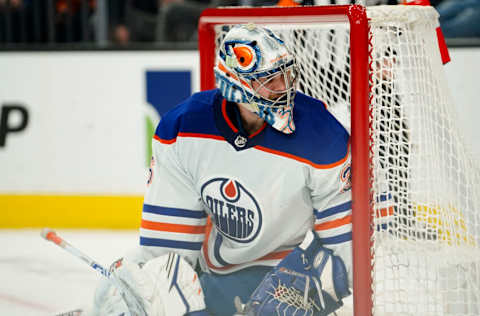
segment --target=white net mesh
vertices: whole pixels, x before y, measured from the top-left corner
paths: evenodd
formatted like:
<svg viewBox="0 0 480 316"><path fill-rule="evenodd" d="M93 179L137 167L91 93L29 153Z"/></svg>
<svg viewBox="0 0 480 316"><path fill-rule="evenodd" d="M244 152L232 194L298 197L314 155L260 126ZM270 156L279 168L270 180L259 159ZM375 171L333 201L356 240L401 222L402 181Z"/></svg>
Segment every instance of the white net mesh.
<svg viewBox="0 0 480 316"><path fill-rule="evenodd" d="M394 215L387 220L375 217L374 221L378 229L374 234L374 305L375 315L480 315L480 250L479 246L480 220L479 206L480 196L478 167L473 163L456 126L456 115L448 93L436 39L437 14L433 9L425 7L399 7L394 9L387 7L377 7L368 9L372 39L372 92L371 117L373 125L371 132L373 142L372 165L374 176L372 189L376 200L386 184L395 202ZM387 176L382 178L381 171Z"/></svg>
<svg viewBox="0 0 480 316"><path fill-rule="evenodd" d="M430 7L408 6L376 6L367 8L370 29L371 125L370 135L372 144L371 161L372 174L373 218L373 315L480 315L480 173L476 164L472 161L460 135L442 68L436 39L437 13ZM300 69L299 90L323 101L349 131L350 127L350 63L349 46L349 23L336 22L312 24L273 24L268 26L282 36L296 56ZM217 45L228 29L228 25L218 25L217 30ZM385 200L394 202L393 208L384 210Z"/></svg>

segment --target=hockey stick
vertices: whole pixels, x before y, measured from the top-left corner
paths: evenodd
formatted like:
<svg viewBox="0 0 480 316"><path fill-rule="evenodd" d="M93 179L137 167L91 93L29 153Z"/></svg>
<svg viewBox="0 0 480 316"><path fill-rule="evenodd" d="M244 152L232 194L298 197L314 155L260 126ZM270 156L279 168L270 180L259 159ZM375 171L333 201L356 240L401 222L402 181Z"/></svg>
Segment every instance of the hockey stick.
<svg viewBox="0 0 480 316"><path fill-rule="evenodd" d="M128 285L125 284L120 280L113 276L111 277L110 271L86 255L77 248L73 246L56 234L56 232L48 228L43 228L41 234L41 236L45 239L54 243L76 257L80 259L94 269L110 280L113 284L119 291L130 311L131 316L136 315L131 312L132 310L141 312L139 316L148 316L141 301L137 296L133 294L131 290L128 289Z"/></svg>
<svg viewBox="0 0 480 316"><path fill-rule="evenodd" d="M56 232L48 228L44 228L41 233L41 236L47 240L54 243L76 257L80 259L96 270L104 276L108 278L110 277L109 271L101 265L83 253L78 249L67 242L62 238L56 234Z"/></svg>

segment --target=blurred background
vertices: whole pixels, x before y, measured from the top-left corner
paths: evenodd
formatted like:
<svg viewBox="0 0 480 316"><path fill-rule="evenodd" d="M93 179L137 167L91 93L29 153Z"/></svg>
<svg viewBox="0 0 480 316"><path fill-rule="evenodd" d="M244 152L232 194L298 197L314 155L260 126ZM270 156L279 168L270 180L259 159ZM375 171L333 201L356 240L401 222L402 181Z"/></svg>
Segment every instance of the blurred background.
<svg viewBox="0 0 480 316"><path fill-rule="evenodd" d="M98 49L102 48L151 49L166 49L173 48L196 49L197 23L202 10L208 7L229 6L269 6L343 4L356 2L352 0L0 0L0 42L3 49L44 49L53 45L57 48L68 49ZM480 0L430 0L431 5L439 11L443 31L452 44L469 42L459 39L470 38L470 44L477 43L480 36ZM397 4L397 2L421 2L421 0L356 0L367 5L390 4Z"/></svg>
<svg viewBox="0 0 480 316"><path fill-rule="evenodd" d="M38 236L41 226L64 230L67 236L94 253L106 264L119 257L126 244L136 244L144 191L150 162L150 144L154 128L164 113L199 89L199 59L197 49L197 23L202 10L208 7L249 5L254 6L347 4L347 0L192 0L0 0L0 244L3 250L0 254L0 280L10 280L0 285L0 314L29 315L49 314L66 306L58 303L76 297L68 305L74 307L91 294L95 277L74 297L79 280L85 280L83 272L90 274L89 268L69 266L76 260L40 240ZM459 124L475 158L480 161L480 134L477 121L480 114L478 99L480 64L480 0L430 0L440 14L440 23L448 45L452 61L445 66L449 87L458 115ZM31 291L56 294L58 299L44 305L45 297L31 298ZM366 5L397 4L397 0L367 0ZM82 272L68 282L69 291L65 291L65 277L73 270ZM41 256L47 256L63 268L50 269L51 261L39 262ZM88 230L72 233L71 229L94 229L103 231L94 233ZM28 286L37 281L36 290ZM38 280L39 273L46 279Z"/></svg>
<svg viewBox="0 0 480 316"><path fill-rule="evenodd" d="M199 64L197 46L197 25L200 14L207 7L230 6L272 6L344 4L356 1L344 0L0 0L0 208L4 214L0 227L35 227L39 226L133 228L138 227L143 192L150 159L150 142L153 131L162 114L199 89ZM460 115L459 119L474 154L480 159L476 121L479 113L475 106L480 53L480 0L430 0L440 14L440 21L453 61L445 66L454 101ZM366 5L397 4L397 0L366 0ZM86 210L89 216L77 216ZM426 0L409 0L414 3Z"/></svg>

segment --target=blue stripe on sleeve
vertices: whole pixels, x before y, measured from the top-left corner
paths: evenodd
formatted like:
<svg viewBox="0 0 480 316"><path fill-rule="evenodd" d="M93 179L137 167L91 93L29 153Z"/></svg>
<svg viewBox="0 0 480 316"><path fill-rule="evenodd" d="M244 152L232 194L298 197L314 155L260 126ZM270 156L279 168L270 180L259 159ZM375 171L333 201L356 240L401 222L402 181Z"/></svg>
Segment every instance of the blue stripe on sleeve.
<svg viewBox="0 0 480 316"><path fill-rule="evenodd" d="M352 233L350 232L343 234L337 236L331 237L320 238L321 242L326 245L329 244L337 244L349 241L353 240L352 239Z"/></svg>
<svg viewBox="0 0 480 316"><path fill-rule="evenodd" d="M352 203L353 202L349 201L348 202L338 205L322 211L322 212L317 211L319 210L315 210L315 215L317 219L321 219L332 215L338 213L348 210L350 210L352 207Z"/></svg>
<svg viewBox="0 0 480 316"><path fill-rule="evenodd" d="M146 204L144 204L143 207L143 212L151 213L159 215L163 215L180 217L195 218L205 218L207 217L206 213L202 210L203 211L196 211L183 209L163 207Z"/></svg>
<svg viewBox="0 0 480 316"><path fill-rule="evenodd" d="M181 249L194 250L200 250L202 246L202 242L195 242L179 241L163 239L152 238L140 237L140 245L145 246L153 246L171 248Z"/></svg>

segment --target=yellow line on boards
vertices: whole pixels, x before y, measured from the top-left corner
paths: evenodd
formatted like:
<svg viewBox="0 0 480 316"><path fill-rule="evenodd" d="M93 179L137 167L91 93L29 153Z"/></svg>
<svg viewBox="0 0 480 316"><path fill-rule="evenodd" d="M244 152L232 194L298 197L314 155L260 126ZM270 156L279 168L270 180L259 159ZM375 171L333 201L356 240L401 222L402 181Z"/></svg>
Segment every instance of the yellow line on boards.
<svg viewBox="0 0 480 316"><path fill-rule="evenodd" d="M141 213L143 201L143 196L109 196L87 195L12 195L0 194L0 228L17 228L40 227L63 228L98 228L121 229L134 229L139 228L141 219Z"/></svg>

